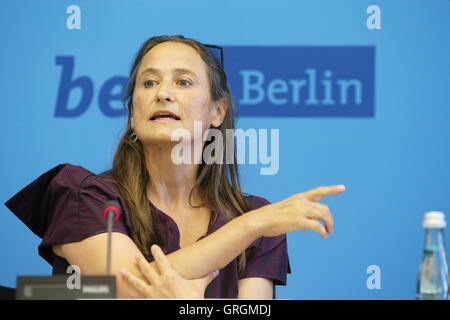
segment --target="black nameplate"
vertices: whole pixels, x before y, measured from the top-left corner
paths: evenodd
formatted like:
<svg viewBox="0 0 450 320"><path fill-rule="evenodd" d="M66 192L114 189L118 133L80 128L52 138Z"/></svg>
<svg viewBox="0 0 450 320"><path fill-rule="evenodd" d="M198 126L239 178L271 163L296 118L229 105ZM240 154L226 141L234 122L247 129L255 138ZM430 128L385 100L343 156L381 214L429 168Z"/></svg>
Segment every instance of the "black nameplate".
<svg viewBox="0 0 450 320"><path fill-rule="evenodd" d="M53 276L21 276L17 277L17 281L16 300L60 300L83 299L112 299L116 298L116 285L115 276L80 276L78 286L71 282L70 275L57 275Z"/></svg>

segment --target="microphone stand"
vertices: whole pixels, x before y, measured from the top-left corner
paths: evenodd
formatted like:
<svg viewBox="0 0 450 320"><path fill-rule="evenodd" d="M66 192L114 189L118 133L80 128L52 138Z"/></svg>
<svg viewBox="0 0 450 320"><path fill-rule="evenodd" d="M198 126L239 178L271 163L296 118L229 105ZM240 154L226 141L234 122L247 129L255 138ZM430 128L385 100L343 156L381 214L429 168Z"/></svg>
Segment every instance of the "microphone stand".
<svg viewBox="0 0 450 320"><path fill-rule="evenodd" d="M103 212L106 219L107 217L107 252L106 275L81 275L81 273L78 267L73 269L80 273L69 275L39 276L17 276L16 300L41 300L50 299L54 300L77 299L112 299L116 298L116 277L111 274L111 253L112 233L113 219L117 220L121 212L121 205L116 201L108 201L104 206ZM68 284L72 277L79 277L79 288L74 288Z"/></svg>
<svg viewBox="0 0 450 320"><path fill-rule="evenodd" d="M109 211L108 212L108 231L107 250L107 266L106 273L107 275L111 275L111 253L112 233L112 226L113 216L114 212L111 210Z"/></svg>

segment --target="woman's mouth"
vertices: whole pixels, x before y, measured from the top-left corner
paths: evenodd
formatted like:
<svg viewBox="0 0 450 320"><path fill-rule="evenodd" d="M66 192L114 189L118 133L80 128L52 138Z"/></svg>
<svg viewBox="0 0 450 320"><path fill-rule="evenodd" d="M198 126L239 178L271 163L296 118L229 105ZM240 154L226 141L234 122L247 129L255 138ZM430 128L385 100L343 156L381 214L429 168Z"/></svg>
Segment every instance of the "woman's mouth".
<svg viewBox="0 0 450 320"><path fill-rule="evenodd" d="M180 120L180 118L175 114L169 111L163 110L162 110L154 113L150 119L151 121L165 123L170 123L175 122Z"/></svg>
<svg viewBox="0 0 450 320"><path fill-rule="evenodd" d="M179 121L179 119L177 119L170 117L155 117L157 118L152 118L151 121L157 123L173 123Z"/></svg>

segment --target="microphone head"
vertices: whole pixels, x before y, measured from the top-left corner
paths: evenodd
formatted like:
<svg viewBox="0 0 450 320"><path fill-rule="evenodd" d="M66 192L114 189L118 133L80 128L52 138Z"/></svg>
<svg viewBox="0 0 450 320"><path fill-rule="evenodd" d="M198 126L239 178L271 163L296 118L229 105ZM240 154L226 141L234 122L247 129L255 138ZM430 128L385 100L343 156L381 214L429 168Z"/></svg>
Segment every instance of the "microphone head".
<svg viewBox="0 0 450 320"><path fill-rule="evenodd" d="M107 218L108 218L108 213L112 210L115 214L114 220L117 220L122 213L121 208L121 206L118 201L112 200L110 200L104 204L103 209L104 217Z"/></svg>

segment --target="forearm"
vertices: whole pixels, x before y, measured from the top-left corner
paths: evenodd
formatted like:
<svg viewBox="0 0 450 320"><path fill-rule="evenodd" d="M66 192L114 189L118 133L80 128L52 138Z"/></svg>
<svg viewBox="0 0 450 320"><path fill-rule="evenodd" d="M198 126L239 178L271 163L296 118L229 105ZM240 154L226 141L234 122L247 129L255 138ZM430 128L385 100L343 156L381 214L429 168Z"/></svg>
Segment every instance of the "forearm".
<svg viewBox="0 0 450 320"><path fill-rule="evenodd" d="M187 279L194 279L203 277L215 270L222 269L234 259L254 241L261 236L253 217L253 213L249 212L232 220L213 233L189 246L178 250L168 255L167 256L173 268L183 277ZM156 269L155 261L150 264Z"/></svg>

